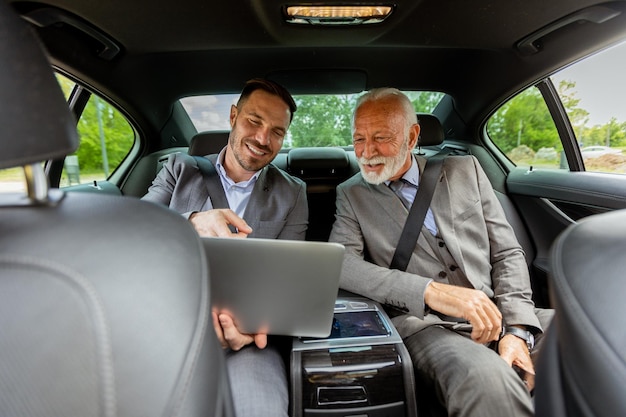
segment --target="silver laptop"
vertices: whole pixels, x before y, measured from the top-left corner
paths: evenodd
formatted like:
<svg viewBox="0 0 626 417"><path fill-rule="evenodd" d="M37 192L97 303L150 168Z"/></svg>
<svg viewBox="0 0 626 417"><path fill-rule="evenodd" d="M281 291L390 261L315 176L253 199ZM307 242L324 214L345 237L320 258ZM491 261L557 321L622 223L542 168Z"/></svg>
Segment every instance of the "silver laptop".
<svg viewBox="0 0 626 417"><path fill-rule="evenodd" d="M262 331L269 334L308 337L328 337L331 330L335 300L337 296L344 251L344 246L336 243L263 239L202 238L210 270L211 296L213 310L228 312L234 319L238 329L244 333L256 333Z"/></svg>

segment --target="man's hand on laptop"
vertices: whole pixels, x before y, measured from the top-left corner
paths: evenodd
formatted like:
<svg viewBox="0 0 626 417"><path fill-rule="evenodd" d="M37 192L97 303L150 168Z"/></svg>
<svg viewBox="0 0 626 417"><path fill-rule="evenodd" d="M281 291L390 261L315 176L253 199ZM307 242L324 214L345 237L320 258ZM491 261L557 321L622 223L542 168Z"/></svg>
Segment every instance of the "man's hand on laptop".
<svg viewBox="0 0 626 417"><path fill-rule="evenodd" d="M252 228L241 218L230 209L215 209L206 211L194 213L188 218L200 236L205 237L233 237L244 238L252 232Z"/></svg>
<svg viewBox="0 0 626 417"><path fill-rule="evenodd" d="M224 349L229 348L235 351L237 351L249 344L254 342L258 348L262 349L266 347L267 343L267 334L263 333L253 334L242 334L236 327L232 318L227 314L214 312L212 313L214 326L218 339Z"/></svg>

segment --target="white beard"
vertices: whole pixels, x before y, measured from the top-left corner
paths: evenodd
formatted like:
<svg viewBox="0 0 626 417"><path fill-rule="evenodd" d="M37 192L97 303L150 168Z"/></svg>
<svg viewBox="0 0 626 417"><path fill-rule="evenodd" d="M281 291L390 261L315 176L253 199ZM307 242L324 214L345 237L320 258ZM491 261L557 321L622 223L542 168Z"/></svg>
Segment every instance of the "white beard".
<svg viewBox="0 0 626 417"><path fill-rule="evenodd" d="M380 184L388 180L398 172L407 159L408 148L405 143L401 148L401 150L397 156L393 157L385 157L381 156L370 158L357 158L357 161L364 179L369 183L376 185ZM372 165L375 164L384 164L383 170L378 173L364 171L363 165Z"/></svg>

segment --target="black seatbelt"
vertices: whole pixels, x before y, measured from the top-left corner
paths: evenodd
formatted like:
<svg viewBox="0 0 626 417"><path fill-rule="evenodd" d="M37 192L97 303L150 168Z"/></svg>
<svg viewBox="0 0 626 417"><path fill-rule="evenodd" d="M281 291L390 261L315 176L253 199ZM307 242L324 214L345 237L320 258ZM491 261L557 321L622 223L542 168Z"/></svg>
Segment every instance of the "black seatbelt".
<svg viewBox="0 0 626 417"><path fill-rule="evenodd" d="M207 158L200 156L192 156L196 161L198 167L203 176L214 209L230 208L220 179L216 169L212 162Z"/></svg>
<svg viewBox="0 0 626 417"><path fill-rule="evenodd" d="M405 271L407 267L412 253L415 248L418 238L421 232L426 214L433 196L437 181L442 170L443 161L448 152L443 152L429 158L426 163L419 182L419 187L413 203L411 207L389 268Z"/></svg>

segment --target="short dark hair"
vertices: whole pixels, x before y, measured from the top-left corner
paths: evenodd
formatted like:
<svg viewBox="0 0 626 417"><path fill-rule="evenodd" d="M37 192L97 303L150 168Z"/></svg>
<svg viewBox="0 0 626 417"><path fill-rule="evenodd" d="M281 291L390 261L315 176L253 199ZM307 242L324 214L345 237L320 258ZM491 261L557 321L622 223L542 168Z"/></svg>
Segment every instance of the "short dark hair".
<svg viewBox="0 0 626 417"><path fill-rule="evenodd" d="M279 97L288 105L290 112L290 123L293 119L293 116L297 109L297 106L293 98L286 88L279 84L273 81L261 78L255 78L247 81L243 88L237 103L237 107L244 103L252 93L257 90L262 90Z"/></svg>

